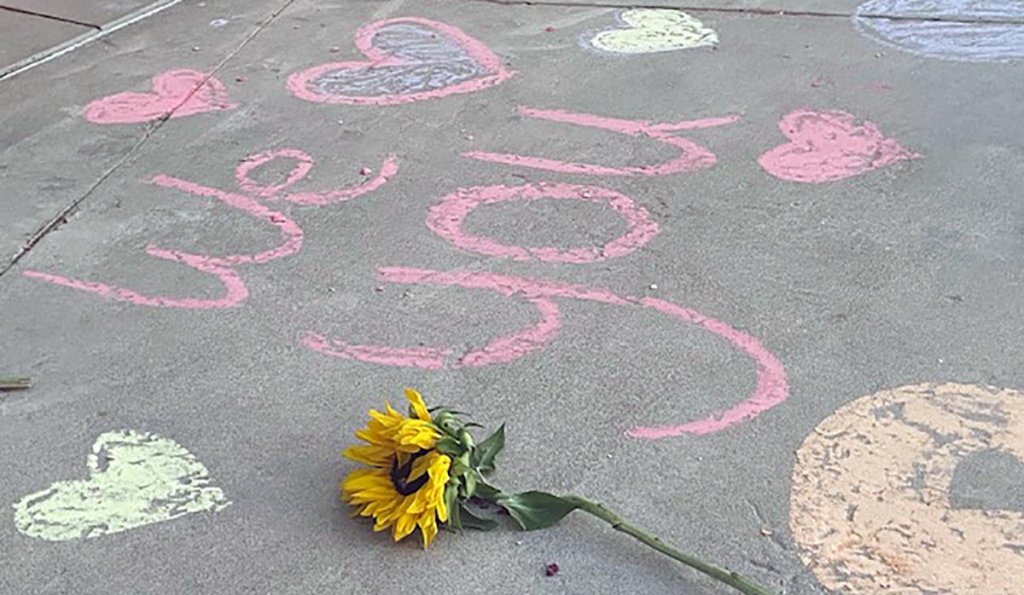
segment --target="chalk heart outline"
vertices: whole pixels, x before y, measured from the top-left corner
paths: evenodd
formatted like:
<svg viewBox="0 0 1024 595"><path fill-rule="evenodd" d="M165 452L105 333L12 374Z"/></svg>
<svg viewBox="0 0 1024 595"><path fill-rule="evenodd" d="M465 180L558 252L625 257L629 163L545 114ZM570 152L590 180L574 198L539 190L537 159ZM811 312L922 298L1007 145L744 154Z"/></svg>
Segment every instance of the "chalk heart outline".
<svg viewBox="0 0 1024 595"><path fill-rule="evenodd" d="M670 51L717 45L718 36L716 31L706 26L698 19L684 12L668 9L633 9L624 11L617 17L628 27L611 29L599 32L592 37L590 42L593 47L613 53L628 54L638 54Z"/></svg>
<svg viewBox="0 0 1024 595"><path fill-rule="evenodd" d="M220 488L211 486L207 470L188 450L172 440L154 434L124 430L104 433L97 438L87 459L89 479L59 481L44 490L27 495L14 504L16 528L23 534L49 541L68 541L117 533L199 512L221 510L230 504Z"/></svg>
<svg viewBox="0 0 1024 595"><path fill-rule="evenodd" d="M786 114L779 122L780 130L790 141L763 153L757 162L770 174L786 181L817 184L845 179L885 167L900 161L917 159L923 156L901 146L896 140L885 136L875 124L866 120L859 127L853 114L838 110L818 111L799 109Z"/></svg>
<svg viewBox="0 0 1024 595"><path fill-rule="evenodd" d="M156 120L170 114L169 118L178 118L204 113L230 110L239 106L231 101L224 85L216 78L195 70L187 69L178 69L165 72L152 77L152 93L124 92L94 100L84 110L85 119L96 124L119 124L142 123Z"/></svg>
<svg viewBox="0 0 1024 595"><path fill-rule="evenodd" d="M514 75L486 45L453 26L421 17L401 17L373 22L360 28L355 34L354 45L368 60L327 63L294 73L288 78L287 89L296 97L306 101L329 104L382 106L405 104L423 100L439 98L455 94L471 93L500 84ZM329 72L343 70L377 70L399 66L428 65L430 60L411 60L388 54L374 45L374 38L383 28L401 24L413 24L427 28L455 43L483 70L484 74L437 89L371 96L365 96L328 93L311 88L311 83ZM408 52L403 47L401 53Z"/></svg>

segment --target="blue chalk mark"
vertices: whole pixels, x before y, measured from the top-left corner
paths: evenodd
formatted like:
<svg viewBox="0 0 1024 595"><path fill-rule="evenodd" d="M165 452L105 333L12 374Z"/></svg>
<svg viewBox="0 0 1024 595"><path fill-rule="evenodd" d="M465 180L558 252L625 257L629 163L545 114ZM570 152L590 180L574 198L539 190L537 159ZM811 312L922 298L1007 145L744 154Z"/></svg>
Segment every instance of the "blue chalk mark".
<svg viewBox="0 0 1024 595"><path fill-rule="evenodd" d="M377 96L430 91L435 90L476 78L485 74L484 69L456 42L438 34L430 28L417 24L395 23L382 28L374 35L373 44L379 51L409 63L386 66L376 66L359 69L344 69L328 72L309 83L310 87L322 94Z"/></svg>
<svg viewBox="0 0 1024 595"><path fill-rule="evenodd" d="M968 62L1006 62L1024 59L1024 3L1020 0L869 0L859 6L853 17L854 25L858 30L879 42L920 56Z"/></svg>

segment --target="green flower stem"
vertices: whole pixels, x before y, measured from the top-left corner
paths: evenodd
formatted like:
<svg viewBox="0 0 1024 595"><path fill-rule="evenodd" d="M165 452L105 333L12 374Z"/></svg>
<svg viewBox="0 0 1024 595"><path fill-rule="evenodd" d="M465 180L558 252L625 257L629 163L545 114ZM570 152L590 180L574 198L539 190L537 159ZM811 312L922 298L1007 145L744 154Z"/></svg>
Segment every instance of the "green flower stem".
<svg viewBox="0 0 1024 595"><path fill-rule="evenodd" d="M777 595L777 594L741 575L727 570L689 555L665 543L658 537L624 520L601 504L576 496L562 496L564 500L577 507L577 509L588 513L606 522L614 529L625 533L654 549L698 571L716 579L747 595Z"/></svg>

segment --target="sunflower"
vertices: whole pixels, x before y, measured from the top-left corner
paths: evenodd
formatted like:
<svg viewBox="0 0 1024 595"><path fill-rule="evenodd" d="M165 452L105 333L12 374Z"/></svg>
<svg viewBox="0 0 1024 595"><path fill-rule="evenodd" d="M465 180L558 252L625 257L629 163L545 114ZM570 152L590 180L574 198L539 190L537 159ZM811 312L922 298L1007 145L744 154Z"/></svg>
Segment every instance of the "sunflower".
<svg viewBox="0 0 1024 595"><path fill-rule="evenodd" d="M439 522L457 533L465 529L491 530L501 526L485 509L505 513L524 530L543 529L552 526L575 510L588 513L661 553L716 579L748 595L775 595L772 591L740 575L680 551L643 529L623 519L599 503L573 495L561 496L538 490L510 494L491 483L497 458L505 446L505 425L501 425L488 437L477 444L469 429L481 425L462 421L460 413L441 406L429 411L420 394L410 388L404 392L409 402L408 415L403 415L386 403L384 413L371 409L368 424L355 435L364 443L345 450L344 456L363 465L345 478L341 486L343 499L356 508L355 515L375 518L374 531L383 531L390 528L396 543L420 528L425 550L437 535ZM549 576L558 570L553 563L548 570Z"/></svg>
<svg viewBox="0 0 1024 595"><path fill-rule="evenodd" d="M351 472L341 484L344 501L356 507L358 515L375 518L374 531L381 531L391 528L395 542L407 537L419 526L426 549L438 532L437 522L447 522L448 511L445 501L445 488L449 481L450 457L434 449L443 432L434 424L420 393L407 388L405 393L410 405L410 416L405 416L387 404L383 413L372 409L367 427L356 432L356 436L367 444L350 447L343 454L346 458L368 466Z"/></svg>

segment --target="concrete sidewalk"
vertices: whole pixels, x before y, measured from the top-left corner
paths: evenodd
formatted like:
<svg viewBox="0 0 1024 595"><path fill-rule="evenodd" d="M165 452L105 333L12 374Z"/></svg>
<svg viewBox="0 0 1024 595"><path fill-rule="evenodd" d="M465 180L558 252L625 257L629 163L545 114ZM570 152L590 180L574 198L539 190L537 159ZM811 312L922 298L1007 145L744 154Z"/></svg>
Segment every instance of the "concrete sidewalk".
<svg viewBox="0 0 1024 595"><path fill-rule="evenodd" d="M1024 104L1015 12L914 13L915 6L841 1L824 13L808 2L700 2L682 13L586 6L391 0L189 0L0 83L0 373L32 374L32 390L0 394L1 593L721 593L725 589L579 514L544 532L442 534L429 551L373 533L338 501L338 480L353 468L339 457L369 410L411 386L491 427L507 421L508 443L497 477L509 489L539 489L590 496L679 546L785 592L1013 593L1024 566L1024 461L1024 305Z"/></svg>
<svg viewBox="0 0 1024 595"><path fill-rule="evenodd" d="M116 31L139 22L181 2L181 0L158 0L152 3L145 0L87 1L51 0L4 0L0 6L0 81L98 40Z"/></svg>

